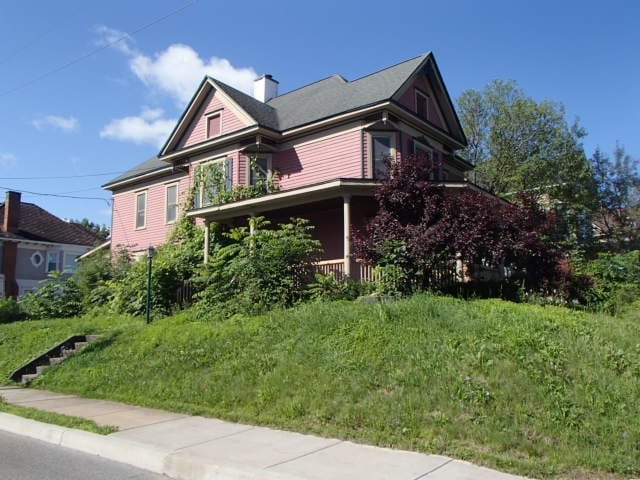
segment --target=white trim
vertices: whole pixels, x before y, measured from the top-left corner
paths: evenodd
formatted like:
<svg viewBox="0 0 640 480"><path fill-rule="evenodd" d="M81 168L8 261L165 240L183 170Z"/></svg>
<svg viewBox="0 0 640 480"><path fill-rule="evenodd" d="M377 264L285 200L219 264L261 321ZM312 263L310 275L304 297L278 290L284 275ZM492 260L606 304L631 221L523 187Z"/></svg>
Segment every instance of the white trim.
<svg viewBox="0 0 640 480"><path fill-rule="evenodd" d="M230 134L217 137L181 150L162 156L162 161L168 161L180 156L189 156L195 152L202 150L206 150L219 144L223 144L226 142L231 141L239 137L251 136L262 129L258 126L253 126L234 134L230 133Z"/></svg>
<svg viewBox="0 0 640 480"><path fill-rule="evenodd" d="M101 244L85 252L78 257L78 260L81 260L90 256L94 253L105 248L110 247L111 243L111 240L107 240Z"/></svg>
<svg viewBox="0 0 640 480"><path fill-rule="evenodd" d="M68 252L63 252L62 272L65 273L72 273L76 271L77 269L77 261L81 254L72 253ZM72 256L75 257L73 261L74 268L70 270L66 268L67 258Z"/></svg>
<svg viewBox="0 0 640 480"><path fill-rule="evenodd" d="M178 219L179 213L178 211L179 207L179 181L176 181L165 184L165 224L173 224ZM173 187L175 187L176 194L175 195L175 218L169 221L168 216L169 203L168 190Z"/></svg>
<svg viewBox="0 0 640 480"><path fill-rule="evenodd" d="M30 261L33 267L38 268L45 262L46 258L40 250L37 250L32 253L30 257ZM40 261L36 261L36 256L40 256Z"/></svg>
<svg viewBox="0 0 640 480"><path fill-rule="evenodd" d="M226 175L225 163L228 158L233 158L235 163L235 158L230 155L223 156L215 155L215 156L208 158L203 159L192 163L193 171L194 187L197 181L197 169L207 164L222 163L225 174ZM196 194L194 201L194 204L197 205L202 203L204 195L204 185L201 185ZM202 205L195 207L198 208L202 208ZM233 184L233 177L232 179L232 186ZM226 176L225 179L226 182Z"/></svg>
<svg viewBox="0 0 640 480"><path fill-rule="evenodd" d="M168 171L173 171L175 167L171 166L157 170L133 177L121 180L117 182L109 184L105 184L102 188L105 190L113 190L113 188L124 184L131 183L136 183L142 179L155 176L161 173L164 173Z"/></svg>
<svg viewBox="0 0 640 480"><path fill-rule="evenodd" d="M135 192L134 215L134 230L141 230L145 229L147 224L148 208L148 189L145 189ZM144 195L144 221L142 225L138 227L137 221L138 223L138 198L142 195Z"/></svg>

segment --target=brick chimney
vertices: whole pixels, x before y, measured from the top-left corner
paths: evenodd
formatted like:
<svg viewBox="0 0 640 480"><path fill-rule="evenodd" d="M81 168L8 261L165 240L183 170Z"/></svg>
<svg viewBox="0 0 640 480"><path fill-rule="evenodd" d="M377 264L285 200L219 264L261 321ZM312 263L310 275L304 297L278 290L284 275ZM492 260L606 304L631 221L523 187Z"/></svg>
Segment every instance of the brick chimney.
<svg viewBox="0 0 640 480"><path fill-rule="evenodd" d="M19 228L21 201L21 192L7 191L4 207L3 231L11 233L16 233Z"/></svg>
<svg viewBox="0 0 640 480"><path fill-rule="evenodd" d="M17 298L19 292L19 288L16 277L17 267L18 243L14 241L5 240L3 243L2 268L2 272L4 275L4 296ZM12 191L8 191L6 195L2 228L4 232L13 233L17 233L19 228L21 201L21 193Z"/></svg>

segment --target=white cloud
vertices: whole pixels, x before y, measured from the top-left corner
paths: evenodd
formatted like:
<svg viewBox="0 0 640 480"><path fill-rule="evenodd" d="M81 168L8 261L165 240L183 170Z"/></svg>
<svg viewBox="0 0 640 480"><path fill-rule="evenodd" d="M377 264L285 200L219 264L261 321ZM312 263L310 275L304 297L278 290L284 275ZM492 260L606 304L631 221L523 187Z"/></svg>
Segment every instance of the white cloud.
<svg viewBox="0 0 640 480"><path fill-rule="evenodd" d="M129 141L140 144L150 144L156 147L162 146L168 137L177 121L177 119L166 119L162 118L164 113L162 109L157 109L143 108L140 114L136 116L129 116L122 118L113 120L106 125L99 134L101 138L113 139L123 141Z"/></svg>
<svg viewBox="0 0 640 480"><path fill-rule="evenodd" d="M198 85L204 76L208 75L247 93L251 93L253 89L253 82L258 75L252 67L240 68L233 66L229 60L214 56L208 59L202 58L190 45L180 44L173 44L164 50L151 56L146 55L132 46L133 41L126 33L104 26L100 26L96 30L101 36L100 45L109 45L129 57L129 67L136 77L153 90L169 94L183 105L191 98Z"/></svg>
<svg viewBox="0 0 640 480"><path fill-rule="evenodd" d="M48 127L52 127L60 129L66 132L71 132L77 130L79 123L75 117L66 117L54 115L39 115L31 122L38 130L42 130Z"/></svg>
<svg viewBox="0 0 640 480"><path fill-rule="evenodd" d="M12 166L16 163L17 159L17 158L14 154L6 152L0 152L0 166L3 167L8 167Z"/></svg>

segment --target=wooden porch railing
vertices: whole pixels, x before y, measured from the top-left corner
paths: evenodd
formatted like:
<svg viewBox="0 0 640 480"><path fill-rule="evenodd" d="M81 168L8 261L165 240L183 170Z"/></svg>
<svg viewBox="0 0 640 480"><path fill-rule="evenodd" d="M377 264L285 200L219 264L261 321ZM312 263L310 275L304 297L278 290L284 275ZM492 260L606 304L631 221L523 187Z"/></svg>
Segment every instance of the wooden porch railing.
<svg viewBox="0 0 640 480"><path fill-rule="evenodd" d="M345 267L344 260L342 257L341 259L329 260L325 260L315 263L316 272L325 275L333 274L337 279L343 279L345 272Z"/></svg>

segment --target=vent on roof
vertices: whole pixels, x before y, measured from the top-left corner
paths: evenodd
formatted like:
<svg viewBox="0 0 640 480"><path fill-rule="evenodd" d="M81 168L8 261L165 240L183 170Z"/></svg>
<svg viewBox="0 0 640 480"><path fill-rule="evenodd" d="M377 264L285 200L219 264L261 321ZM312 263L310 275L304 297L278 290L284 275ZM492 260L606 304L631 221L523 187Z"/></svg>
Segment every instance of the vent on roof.
<svg viewBox="0 0 640 480"><path fill-rule="evenodd" d="M267 74L260 77L254 81L254 98L262 102L267 102L278 95L278 81L274 80L271 75Z"/></svg>

